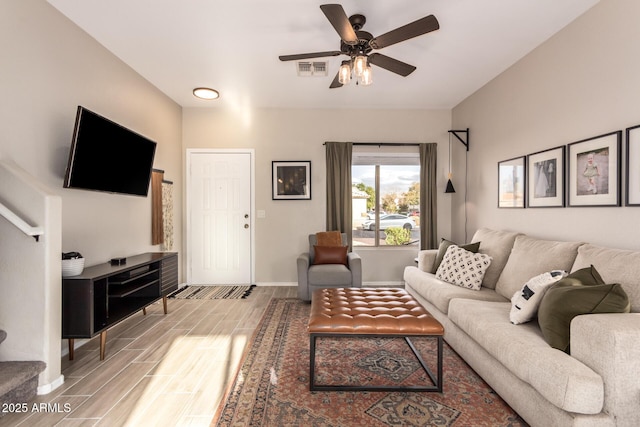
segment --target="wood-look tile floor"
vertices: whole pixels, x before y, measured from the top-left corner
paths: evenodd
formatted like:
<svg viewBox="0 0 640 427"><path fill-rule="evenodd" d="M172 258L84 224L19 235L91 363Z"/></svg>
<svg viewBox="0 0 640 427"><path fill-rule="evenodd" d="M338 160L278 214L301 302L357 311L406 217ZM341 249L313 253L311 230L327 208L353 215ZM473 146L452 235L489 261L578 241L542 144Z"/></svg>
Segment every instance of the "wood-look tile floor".
<svg viewBox="0 0 640 427"><path fill-rule="evenodd" d="M255 287L249 298L242 300L194 300L170 299L168 306L169 313L164 316L161 302L148 307L146 316L140 312L108 330L105 361L99 361L99 337L93 339L75 351L75 361L62 358L62 370L65 380L63 385L49 394L38 396L28 403L28 412L24 414L11 413L0 418L0 426L62 426L209 426L226 388L233 379L243 353L271 297L297 297L297 287ZM34 405L42 408L42 412L32 412Z"/></svg>

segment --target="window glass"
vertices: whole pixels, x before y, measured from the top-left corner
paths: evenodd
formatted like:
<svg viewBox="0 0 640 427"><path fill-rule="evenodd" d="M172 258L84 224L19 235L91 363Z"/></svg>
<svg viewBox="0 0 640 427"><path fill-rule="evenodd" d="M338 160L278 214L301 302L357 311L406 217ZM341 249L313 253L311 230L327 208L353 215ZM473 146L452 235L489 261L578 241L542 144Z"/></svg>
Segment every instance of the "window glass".
<svg viewBox="0 0 640 427"><path fill-rule="evenodd" d="M354 146L352 170L353 235L353 246L388 246L419 245L419 205L420 169L417 148L411 146L413 152L391 152L387 150L371 151L356 151Z"/></svg>

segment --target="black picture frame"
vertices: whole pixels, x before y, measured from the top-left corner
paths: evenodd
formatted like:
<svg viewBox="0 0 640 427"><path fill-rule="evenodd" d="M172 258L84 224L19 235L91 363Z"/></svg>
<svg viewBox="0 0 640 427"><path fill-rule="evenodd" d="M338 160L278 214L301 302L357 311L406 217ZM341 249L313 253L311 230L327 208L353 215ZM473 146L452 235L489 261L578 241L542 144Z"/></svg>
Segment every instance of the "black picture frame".
<svg viewBox="0 0 640 427"><path fill-rule="evenodd" d="M567 201L569 207L620 206L621 202L621 145L622 131L620 130L568 144L567 152L568 162L567 167L568 197Z"/></svg>
<svg viewBox="0 0 640 427"><path fill-rule="evenodd" d="M626 145L625 150L626 155L625 159L625 206L640 206L640 124L632 127L627 128L625 134Z"/></svg>
<svg viewBox="0 0 640 427"><path fill-rule="evenodd" d="M525 156L518 157L498 162L498 208L525 208L526 190L526 167Z"/></svg>
<svg viewBox="0 0 640 427"><path fill-rule="evenodd" d="M272 200L311 200L311 161L272 161Z"/></svg>
<svg viewBox="0 0 640 427"><path fill-rule="evenodd" d="M527 207L533 208L554 207L565 207L565 175L566 153L566 146L563 145L527 155L527 165L526 163L528 189L527 190Z"/></svg>

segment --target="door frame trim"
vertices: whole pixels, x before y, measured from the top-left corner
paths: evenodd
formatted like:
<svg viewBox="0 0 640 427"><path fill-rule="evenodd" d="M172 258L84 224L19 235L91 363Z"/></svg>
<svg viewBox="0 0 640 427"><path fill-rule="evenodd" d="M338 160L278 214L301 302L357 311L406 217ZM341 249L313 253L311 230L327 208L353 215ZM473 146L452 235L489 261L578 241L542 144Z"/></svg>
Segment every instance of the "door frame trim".
<svg viewBox="0 0 640 427"><path fill-rule="evenodd" d="M191 148L186 150L186 152L185 203L186 229L184 233L183 247L186 248L186 284L192 284L192 263L191 252L188 239L189 239L191 230L191 207L190 203L191 197L190 191L191 185L191 160L193 155L202 154L249 154L250 158L250 221L250 258L250 278L251 284L255 284L255 182L255 149L233 149L211 148Z"/></svg>

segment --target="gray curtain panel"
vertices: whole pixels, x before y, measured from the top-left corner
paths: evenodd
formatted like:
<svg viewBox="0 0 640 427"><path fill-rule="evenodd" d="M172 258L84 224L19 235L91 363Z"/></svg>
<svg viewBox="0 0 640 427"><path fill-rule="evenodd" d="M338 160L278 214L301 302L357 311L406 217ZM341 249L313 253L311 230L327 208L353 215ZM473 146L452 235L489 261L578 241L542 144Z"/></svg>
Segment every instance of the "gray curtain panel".
<svg viewBox="0 0 640 427"><path fill-rule="evenodd" d="M347 234L347 241L350 249L352 244L352 181L351 173L352 151L352 143L348 142L326 142L326 201L327 206L326 217L326 227L327 231L339 231Z"/></svg>
<svg viewBox="0 0 640 427"><path fill-rule="evenodd" d="M438 247L437 237L437 191L436 187L437 161L437 143L422 143L419 145L420 161L420 229L421 249L434 249Z"/></svg>

